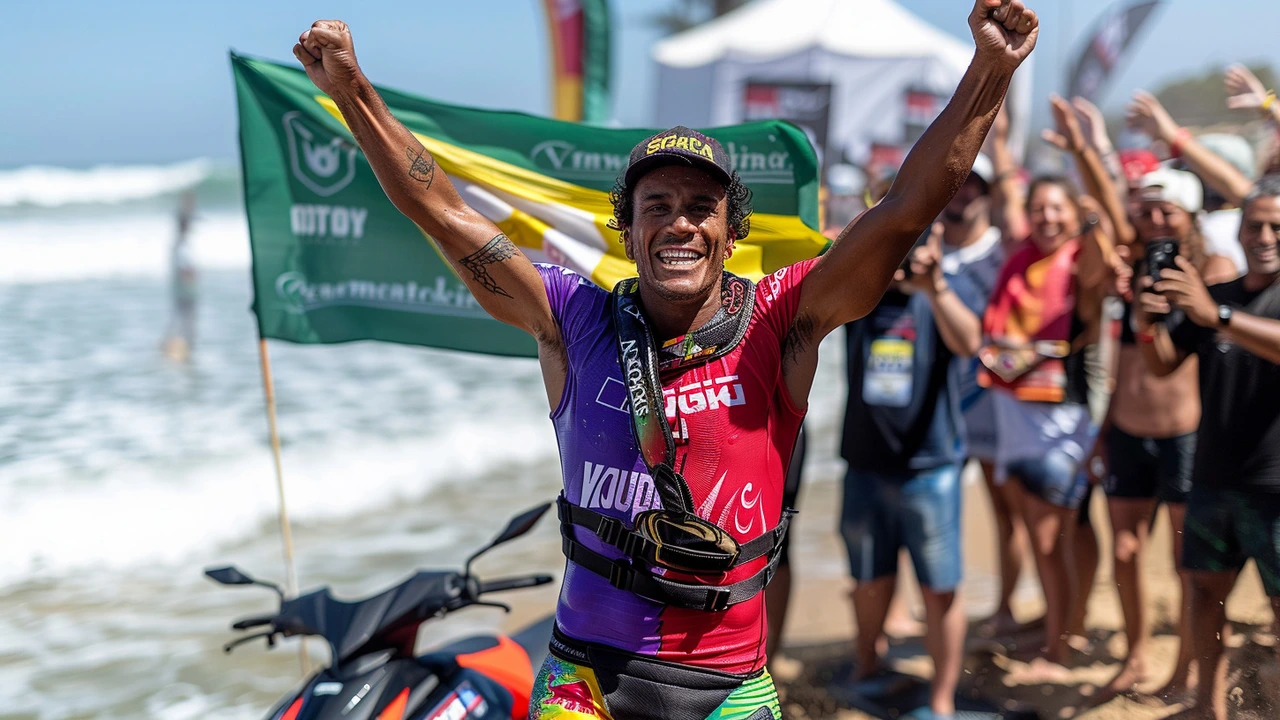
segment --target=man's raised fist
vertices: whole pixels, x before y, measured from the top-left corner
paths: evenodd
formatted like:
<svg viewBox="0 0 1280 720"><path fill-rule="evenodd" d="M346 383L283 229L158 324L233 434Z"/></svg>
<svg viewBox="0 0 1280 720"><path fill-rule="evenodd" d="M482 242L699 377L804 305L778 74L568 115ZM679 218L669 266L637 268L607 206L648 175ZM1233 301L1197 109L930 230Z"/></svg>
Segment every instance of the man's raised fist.
<svg viewBox="0 0 1280 720"><path fill-rule="evenodd" d="M336 20L318 20L312 24L311 28L301 34L298 43L293 47L294 54L303 65L309 77L321 91L331 96L338 92L353 88L360 71L355 55L350 30L346 23Z"/></svg>
<svg viewBox="0 0 1280 720"><path fill-rule="evenodd" d="M1020 0L977 0L969 22L979 54L997 62L1010 70L1016 69L1031 52L1037 41L1039 30L1038 16Z"/></svg>

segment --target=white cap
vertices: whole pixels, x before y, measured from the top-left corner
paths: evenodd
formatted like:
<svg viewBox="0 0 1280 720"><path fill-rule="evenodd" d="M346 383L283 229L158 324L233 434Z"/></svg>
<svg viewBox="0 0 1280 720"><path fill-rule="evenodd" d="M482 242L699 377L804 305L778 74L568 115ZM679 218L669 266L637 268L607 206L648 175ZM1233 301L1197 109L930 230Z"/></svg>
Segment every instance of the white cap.
<svg viewBox="0 0 1280 720"><path fill-rule="evenodd" d="M1192 214L1199 213L1203 208L1203 187L1199 179L1192 173L1168 168L1160 168L1141 177L1136 185L1141 191L1139 197L1143 200L1155 200L1169 202Z"/></svg>
<svg viewBox="0 0 1280 720"><path fill-rule="evenodd" d="M1198 136L1196 140L1202 145L1216 155L1225 160L1248 178L1252 179L1256 175L1255 156L1252 146L1246 139L1237 135L1221 133L1210 133Z"/></svg>
<svg viewBox="0 0 1280 720"><path fill-rule="evenodd" d="M994 166L991 160L985 154L979 153L976 157L972 168L971 173L977 176L981 179L989 186L994 182L995 177Z"/></svg>

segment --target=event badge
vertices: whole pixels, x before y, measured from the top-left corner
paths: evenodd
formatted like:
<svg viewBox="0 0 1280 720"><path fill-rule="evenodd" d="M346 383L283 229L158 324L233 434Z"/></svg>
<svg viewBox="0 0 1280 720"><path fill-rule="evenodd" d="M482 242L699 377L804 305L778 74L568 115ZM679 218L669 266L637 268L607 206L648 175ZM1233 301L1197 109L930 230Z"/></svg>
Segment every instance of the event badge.
<svg viewBox="0 0 1280 720"><path fill-rule="evenodd" d="M888 407L905 407L910 404L913 386L914 343L898 337L883 337L872 341L864 378L863 400L870 405Z"/></svg>

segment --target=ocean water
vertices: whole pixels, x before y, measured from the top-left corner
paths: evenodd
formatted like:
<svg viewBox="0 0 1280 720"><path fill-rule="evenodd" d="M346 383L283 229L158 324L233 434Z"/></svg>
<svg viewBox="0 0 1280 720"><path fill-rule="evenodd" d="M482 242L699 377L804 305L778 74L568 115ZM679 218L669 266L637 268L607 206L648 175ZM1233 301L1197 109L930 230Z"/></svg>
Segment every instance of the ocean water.
<svg viewBox="0 0 1280 720"><path fill-rule="evenodd" d="M276 497L251 299L248 238L235 168L199 160L168 166L0 170L0 717L51 720L79 718L258 718L299 679L293 643L268 652L253 644L228 657L221 652L232 619L272 608L270 594L217 586L202 577L202 567L232 562L266 578L284 579ZM288 506L294 529L298 577L303 588L326 584L348 598L375 591L422 567L456 567L518 511L553 498L561 482L555 443L537 363L375 343L307 347L272 342ZM192 249L199 272L197 339L190 363L174 363L160 352L170 317L167 265L180 191L191 188L198 194ZM839 342L826 343L809 420L813 451L806 477L830 483L837 473L834 438L843 391ZM534 533L482 560L480 572L561 571L555 523L549 517ZM422 644L501 623L497 611L472 609L424 630Z"/></svg>

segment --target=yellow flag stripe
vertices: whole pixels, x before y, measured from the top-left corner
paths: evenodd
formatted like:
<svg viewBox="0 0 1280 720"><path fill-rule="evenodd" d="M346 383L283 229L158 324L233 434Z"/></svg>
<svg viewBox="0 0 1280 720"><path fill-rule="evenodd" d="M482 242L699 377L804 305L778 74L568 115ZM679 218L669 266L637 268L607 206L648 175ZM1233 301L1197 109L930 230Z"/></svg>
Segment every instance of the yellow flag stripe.
<svg viewBox="0 0 1280 720"><path fill-rule="evenodd" d="M464 193L470 199L484 197L482 212L518 245L532 249L550 249L569 259L583 261L604 250L596 266L579 268L588 273L594 282L609 289L621 279L636 276L635 264L626 258L618 233L607 226L614 213L607 193L562 181L420 133L413 133L448 175L477 186ZM750 237L736 244L734 254L725 265L732 272L755 280L782 267L818 255L827 240L794 215L752 214ZM345 126L341 113L330 98L319 94L315 100Z"/></svg>

